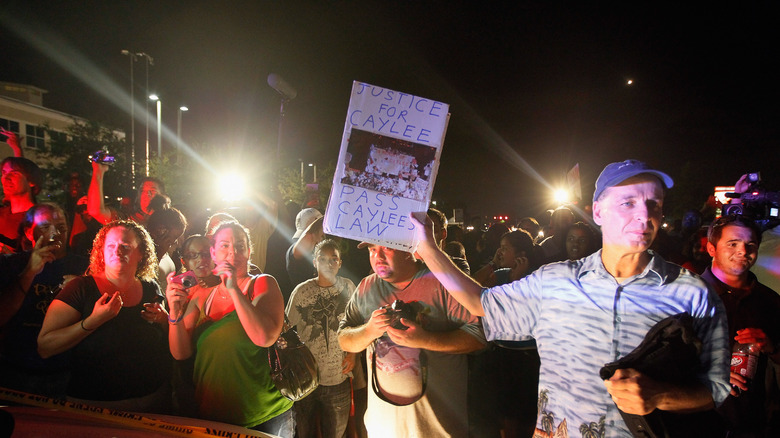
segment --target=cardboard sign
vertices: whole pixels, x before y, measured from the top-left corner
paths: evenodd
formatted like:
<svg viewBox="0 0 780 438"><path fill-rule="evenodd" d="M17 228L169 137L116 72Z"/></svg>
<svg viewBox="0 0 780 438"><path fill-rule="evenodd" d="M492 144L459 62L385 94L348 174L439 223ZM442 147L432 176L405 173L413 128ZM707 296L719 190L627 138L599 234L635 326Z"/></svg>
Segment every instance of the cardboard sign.
<svg viewBox="0 0 780 438"><path fill-rule="evenodd" d="M413 226L408 217L409 213L428 209L439 164L443 142L449 118L448 104L355 81L353 86L335 177L324 219L324 230L328 234L413 252L417 245Z"/></svg>

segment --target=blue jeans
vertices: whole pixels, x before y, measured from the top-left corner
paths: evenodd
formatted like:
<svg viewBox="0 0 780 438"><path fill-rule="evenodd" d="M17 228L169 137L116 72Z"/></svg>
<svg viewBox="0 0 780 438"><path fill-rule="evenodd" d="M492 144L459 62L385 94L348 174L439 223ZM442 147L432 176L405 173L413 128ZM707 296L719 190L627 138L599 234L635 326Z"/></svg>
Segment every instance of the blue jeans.
<svg viewBox="0 0 780 438"><path fill-rule="evenodd" d="M306 438L315 437L317 432L316 413L319 408L322 438L341 438L345 432L349 417L351 402L351 387L350 380L346 379L341 384L330 386L320 385L308 396L294 404L296 414L298 438Z"/></svg>
<svg viewBox="0 0 780 438"><path fill-rule="evenodd" d="M265 422L251 428L251 429L279 436L283 438L295 438L295 428L296 422L293 408L289 410Z"/></svg>

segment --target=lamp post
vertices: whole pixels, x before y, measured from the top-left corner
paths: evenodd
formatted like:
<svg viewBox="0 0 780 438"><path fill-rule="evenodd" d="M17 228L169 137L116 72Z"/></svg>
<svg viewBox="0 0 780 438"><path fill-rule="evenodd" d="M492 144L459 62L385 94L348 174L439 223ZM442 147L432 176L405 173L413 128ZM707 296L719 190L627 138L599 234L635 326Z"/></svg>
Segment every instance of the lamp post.
<svg viewBox="0 0 780 438"><path fill-rule="evenodd" d="M280 154L282 142L282 137L285 114L285 103L293 99L297 96L297 90L290 85L282 78L278 74L270 73L267 79L268 85L270 86L280 94L281 98L280 114L278 132L276 157L277 163L280 163Z"/></svg>
<svg viewBox="0 0 780 438"><path fill-rule="evenodd" d="M184 106L180 106L178 110L177 117L177 134L176 157L176 161L178 165L180 162L181 137L182 113L188 111L188 107Z"/></svg>
<svg viewBox="0 0 780 438"><path fill-rule="evenodd" d="M137 55L127 50L122 50L121 53L129 57L130 61L130 96L131 118L131 131L130 135L131 157L130 161L131 173L131 185L134 190L136 188L135 179L135 150L134 107L134 64L137 60Z"/></svg>
<svg viewBox="0 0 780 438"><path fill-rule="evenodd" d="M160 98L155 94L149 95L149 99L156 102L157 116L157 156L158 160L161 159L162 152L161 141L161 102Z"/></svg>
<svg viewBox="0 0 780 438"><path fill-rule="evenodd" d="M145 159L146 163L145 168L145 174L148 178L149 174L149 117L148 100L145 100L146 129L146 144ZM153 65L153 58L149 55L143 52L136 53L136 55L145 59L146 61L146 79L145 92L148 96L149 86L149 66Z"/></svg>

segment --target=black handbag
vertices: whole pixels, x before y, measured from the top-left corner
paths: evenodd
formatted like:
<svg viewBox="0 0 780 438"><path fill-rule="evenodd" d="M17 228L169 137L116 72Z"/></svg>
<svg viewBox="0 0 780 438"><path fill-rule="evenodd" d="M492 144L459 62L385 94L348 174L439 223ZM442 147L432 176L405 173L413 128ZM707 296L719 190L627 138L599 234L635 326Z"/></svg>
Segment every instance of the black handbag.
<svg viewBox="0 0 780 438"><path fill-rule="evenodd" d="M292 401L297 401L303 399L317 388L319 381L318 368L316 360L311 352L300 339L294 326L290 327L286 314L282 333L274 344L268 348L268 357L272 380L282 395Z"/></svg>

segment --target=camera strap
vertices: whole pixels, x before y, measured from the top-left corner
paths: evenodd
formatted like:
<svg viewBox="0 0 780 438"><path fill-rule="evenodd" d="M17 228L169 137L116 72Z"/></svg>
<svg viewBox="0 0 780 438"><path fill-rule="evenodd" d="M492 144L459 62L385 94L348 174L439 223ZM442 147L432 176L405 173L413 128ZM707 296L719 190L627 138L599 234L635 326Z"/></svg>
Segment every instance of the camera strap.
<svg viewBox="0 0 780 438"><path fill-rule="evenodd" d="M395 406L406 406L414 403L423 397L426 391L428 368L426 350L400 346L387 339L380 338L375 341L371 359L372 375L372 388L375 394L382 400ZM392 353L383 355L386 357L393 354L404 360L402 364L391 364L390 368L386 365L377 368L377 349L392 350ZM403 390L404 381L409 381L410 375L415 377L411 380L419 381L421 388L418 394L395 394L390 391L392 386L399 387ZM394 385L388 382L383 386L380 381L385 379L390 380L397 380ZM416 358L407 353L414 351L417 353ZM379 373L384 375L380 380ZM404 351L408 354L400 354Z"/></svg>

